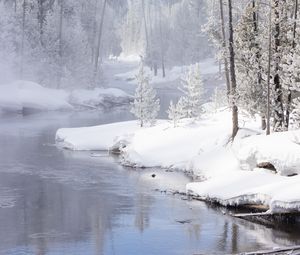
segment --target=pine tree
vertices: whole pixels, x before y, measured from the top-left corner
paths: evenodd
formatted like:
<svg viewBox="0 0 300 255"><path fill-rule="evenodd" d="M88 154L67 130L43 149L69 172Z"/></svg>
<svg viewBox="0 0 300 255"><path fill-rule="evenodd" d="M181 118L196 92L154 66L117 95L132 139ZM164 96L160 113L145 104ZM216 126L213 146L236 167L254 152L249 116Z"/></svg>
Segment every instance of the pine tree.
<svg viewBox="0 0 300 255"><path fill-rule="evenodd" d="M203 83L200 71L200 64L196 64L192 66L189 69L187 76L182 80L183 84L183 89L184 97L182 98L184 106L186 113L186 117L191 118L199 118L202 111L203 98L202 100L203 92Z"/></svg>
<svg viewBox="0 0 300 255"><path fill-rule="evenodd" d="M131 112L138 118L140 122L140 126L143 127L147 124L154 125L159 111L160 107L159 99L156 98L156 93L153 89L149 82L149 77L146 76L144 69L144 64L142 60L141 62L139 72L136 77L138 84L136 89L134 101L132 104Z"/></svg>
<svg viewBox="0 0 300 255"><path fill-rule="evenodd" d="M172 120L174 128L178 126L180 120L185 117L185 113L184 108L183 98L181 97L175 105L172 100L171 100L169 108L167 112L168 114L169 119Z"/></svg>

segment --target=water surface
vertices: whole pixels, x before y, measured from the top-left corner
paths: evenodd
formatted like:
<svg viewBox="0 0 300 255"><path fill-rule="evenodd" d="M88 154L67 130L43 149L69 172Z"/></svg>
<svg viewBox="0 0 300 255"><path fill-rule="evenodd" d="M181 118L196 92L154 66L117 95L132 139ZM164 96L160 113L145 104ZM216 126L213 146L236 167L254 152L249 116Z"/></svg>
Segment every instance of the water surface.
<svg viewBox="0 0 300 255"><path fill-rule="evenodd" d="M180 180L178 185L184 187L189 178L179 173L163 173L166 181L158 182L150 176L153 172L160 174L159 169L143 170L135 170L120 166L118 158L109 156L105 153L93 155L89 152L74 152L60 150L54 146L55 131L60 127L69 127L86 126L123 120L132 118L123 110L106 113L97 112L83 113L49 113L20 116L1 117L0 122L0 254L18 255L23 254L53 255L64 254L130 254L223 254L250 251L284 245L293 245L299 242L299 235L292 232L274 230L266 227L224 215L220 209L211 208L202 202L188 201L181 197L154 191L168 186L168 180Z"/></svg>

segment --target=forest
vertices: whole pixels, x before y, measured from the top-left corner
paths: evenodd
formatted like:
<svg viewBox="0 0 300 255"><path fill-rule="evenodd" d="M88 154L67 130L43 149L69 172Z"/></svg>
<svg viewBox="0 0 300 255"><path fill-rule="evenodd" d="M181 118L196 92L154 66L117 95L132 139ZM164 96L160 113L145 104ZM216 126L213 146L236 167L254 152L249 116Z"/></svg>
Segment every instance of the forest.
<svg viewBox="0 0 300 255"><path fill-rule="evenodd" d="M0 254L133 254L299 254L300 245L300 17L298 0L0 0Z"/></svg>

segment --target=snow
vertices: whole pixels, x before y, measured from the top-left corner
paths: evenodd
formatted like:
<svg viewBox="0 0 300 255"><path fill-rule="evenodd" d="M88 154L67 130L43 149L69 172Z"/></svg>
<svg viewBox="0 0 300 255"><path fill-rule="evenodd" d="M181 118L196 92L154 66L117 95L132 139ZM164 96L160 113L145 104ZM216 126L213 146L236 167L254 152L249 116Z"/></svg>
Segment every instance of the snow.
<svg viewBox="0 0 300 255"><path fill-rule="evenodd" d="M170 121L162 120L155 127L139 128L136 121L118 123L94 127L71 129L59 129L55 138L66 148L77 150L107 150L114 147L121 148L121 155L123 164L135 167L145 167L149 168L158 167L192 172L196 176L202 177L203 181L190 183L186 187L187 192L206 200L216 201L224 205L263 204L270 208L270 212L283 212L287 210L300 210L300 176L287 177L291 174L300 174L300 131L293 131L278 133L272 133L269 137L261 133L259 118L252 119L240 110L240 130L234 142L230 142L231 128L231 113L226 107L213 112L204 114L200 120L185 119L180 121L179 126L175 129ZM269 170L256 168L257 163L270 162L275 166L277 173L273 173ZM204 109L210 109L207 105Z"/></svg>
<svg viewBox="0 0 300 255"><path fill-rule="evenodd" d="M269 136L262 135L256 136L250 136L238 142L241 144L236 143L236 155L240 162L244 161L248 166L249 171L259 163L264 162L269 162L273 164L278 172L284 175L287 175L295 173L300 173L300 156L300 130L296 131L291 131L287 132L275 133Z"/></svg>
<svg viewBox="0 0 300 255"><path fill-rule="evenodd" d="M58 130L56 134L56 140L59 145L64 148L72 150L79 150L84 151L93 150L98 151L105 150L109 150L115 143L117 139L122 139L119 136L121 129L122 131L122 137L126 137L126 134L131 134L136 131L139 127L137 121L128 121L126 122L122 122L104 125L88 127L78 128L63 128Z"/></svg>
<svg viewBox="0 0 300 255"><path fill-rule="evenodd" d="M62 90L56 90L42 87L42 86L33 82L25 81L16 81L6 85L0 85L0 108L3 111L10 111L17 112L21 111L25 109L46 110L52 111L53 110L67 110L72 109L72 106L67 102L68 98L68 94Z"/></svg>
<svg viewBox="0 0 300 255"><path fill-rule="evenodd" d="M121 53L120 56L117 57L118 62L119 61L126 62L139 62L141 59L141 55L136 54L132 54L128 55L127 53L127 55L123 53Z"/></svg>
<svg viewBox="0 0 300 255"><path fill-rule="evenodd" d="M74 90L71 92L62 90L46 88L34 82L20 80L8 84L0 85L0 112L12 112L35 111L47 111L70 110L74 109L73 105L91 108L96 108L100 107L104 108L108 108L116 106L127 105L132 101L132 96L131 96L120 89L114 88L97 88L93 90L80 89Z"/></svg>
<svg viewBox="0 0 300 255"><path fill-rule="evenodd" d="M299 176L289 177L273 174L261 169L256 169L252 171L239 171L229 174L231 175L216 177L202 182L196 183L196 182L187 184L187 192L206 200L218 202L225 206L230 205L257 204L262 204L268 206L270 212L285 212L289 210L300 210L300 188L299 184L300 178Z"/></svg>
<svg viewBox="0 0 300 255"><path fill-rule="evenodd" d="M166 69L167 75L163 78L160 73L156 76L153 75L153 71L151 71L149 67L145 68L146 75L150 77L151 84L152 83L156 84L163 83L167 83L172 82L179 79L187 73L190 67L191 66L175 66L170 69ZM218 65L216 65L215 60L212 58L208 58L210 59L206 59L199 63L200 68L201 72L201 75L207 75L214 74L218 73ZM135 78L138 73L139 70L137 66L137 68L128 72L117 74L114 76L130 83L136 83Z"/></svg>

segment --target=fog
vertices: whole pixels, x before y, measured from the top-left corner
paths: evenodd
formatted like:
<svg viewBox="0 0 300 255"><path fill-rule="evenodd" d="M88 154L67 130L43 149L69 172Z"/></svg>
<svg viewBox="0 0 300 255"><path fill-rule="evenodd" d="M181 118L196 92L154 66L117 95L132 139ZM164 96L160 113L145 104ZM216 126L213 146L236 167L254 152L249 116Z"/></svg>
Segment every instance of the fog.
<svg viewBox="0 0 300 255"><path fill-rule="evenodd" d="M107 85L107 78L103 68L103 63L108 60L120 56L142 56L149 67L159 72L162 67L168 69L175 65L186 65L197 62L201 59L212 55L206 34L202 32L202 25L207 22L207 1L187 0L144 1L138 0L43 0L0 0L0 84L16 80L29 80L50 88L86 88L103 87Z"/></svg>

